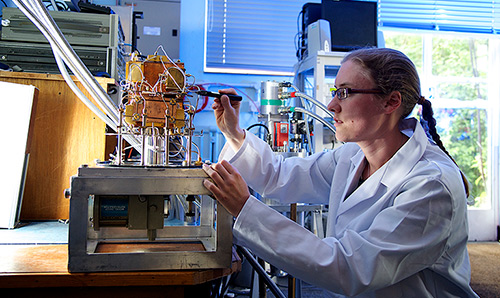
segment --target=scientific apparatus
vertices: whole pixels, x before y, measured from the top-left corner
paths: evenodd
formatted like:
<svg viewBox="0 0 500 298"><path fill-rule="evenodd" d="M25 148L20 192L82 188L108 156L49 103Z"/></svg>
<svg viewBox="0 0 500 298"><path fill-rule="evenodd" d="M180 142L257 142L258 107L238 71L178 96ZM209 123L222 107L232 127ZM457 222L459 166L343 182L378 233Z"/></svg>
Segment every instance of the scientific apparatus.
<svg viewBox="0 0 500 298"><path fill-rule="evenodd" d="M322 103L311 97L301 92L289 82L266 81L261 83L261 104L260 113L258 119L267 130L267 135L266 139L272 150L287 157L294 156L299 156L303 157L315 151L311 147L311 141L312 129L305 117L310 117L320 122L335 134L335 128L332 124L309 109L303 107L308 103L312 103L318 108L322 110L333 118L332 114ZM287 100L294 100L288 104Z"/></svg>
<svg viewBox="0 0 500 298"><path fill-rule="evenodd" d="M193 122L195 107L186 98L192 85L187 83L188 76L181 62L174 62L166 55L154 54L145 59L135 55L127 64L126 80L121 83L124 96L119 111L120 119L117 132L118 144L116 153L109 162L100 163L97 167L82 166L71 180L69 256L69 272L186 269L230 268L232 243L232 216L209 196L209 192L201 183L208 177L201 168L201 157L191 158L196 152L192 139L194 131ZM133 148L125 148L124 136L139 139L141 144L139 158L130 158L124 153Z"/></svg>

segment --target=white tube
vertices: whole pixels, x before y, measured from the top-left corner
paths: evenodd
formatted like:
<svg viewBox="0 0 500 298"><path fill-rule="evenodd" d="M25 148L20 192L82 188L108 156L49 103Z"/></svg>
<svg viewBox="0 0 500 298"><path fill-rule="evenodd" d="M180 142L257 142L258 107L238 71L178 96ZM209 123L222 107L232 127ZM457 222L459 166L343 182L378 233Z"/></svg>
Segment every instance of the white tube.
<svg viewBox="0 0 500 298"><path fill-rule="evenodd" d="M20 9L39 29L44 28L41 31L51 44L57 47L60 54L64 61L93 97L100 106L116 124L118 122L118 111L107 94L98 83L81 61L67 41L62 33L59 29L41 1L40 0L28 1L22 2L18 0L12 0L17 4Z"/></svg>
<svg viewBox="0 0 500 298"><path fill-rule="evenodd" d="M111 118L117 123L119 115L118 110L109 96L88 70L69 44L62 33L59 29L41 1L42 0L35 0L41 13L43 15L55 34L50 36L55 40L57 45L59 45L61 49L60 53L65 57L66 57L65 62L84 85L89 92L95 94L94 98L96 98L101 107L108 115Z"/></svg>
<svg viewBox="0 0 500 298"><path fill-rule="evenodd" d="M81 100L100 118L116 132L119 119L118 109L104 90L90 73L89 71L76 54L63 35L44 6L41 1L26 1L12 0L19 8L37 27L47 39L51 45L60 69L63 76L70 87ZM96 106L85 97L81 98L81 92L74 84L71 78L67 79L69 75L61 62L61 58L64 61L96 101L107 114L102 113ZM142 144L132 135L125 135L124 138L132 145L137 148Z"/></svg>
<svg viewBox="0 0 500 298"><path fill-rule="evenodd" d="M51 45L57 65L60 70L63 77L68 85L71 89L84 104L102 120L108 125L116 131L116 125L103 113L86 97L76 85L71 78L68 73L58 52L58 48L53 45L52 40L48 39L48 40ZM41 30L44 36L48 34L42 26ZM41 21L37 24L41 25Z"/></svg>

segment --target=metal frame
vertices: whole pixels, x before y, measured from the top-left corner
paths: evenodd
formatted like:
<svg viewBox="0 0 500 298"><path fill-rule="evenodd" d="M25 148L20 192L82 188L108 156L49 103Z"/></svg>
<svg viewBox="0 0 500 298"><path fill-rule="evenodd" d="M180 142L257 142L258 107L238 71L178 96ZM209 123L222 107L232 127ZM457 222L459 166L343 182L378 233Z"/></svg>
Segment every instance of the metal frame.
<svg viewBox="0 0 500 298"><path fill-rule="evenodd" d="M232 229L233 217L221 206L208 196L209 192L203 185L202 180L209 178L201 168L192 168L158 167L154 168L136 167L99 167L95 168L81 167L77 176L73 176L71 180L70 218L69 233L69 255L68 268L70 272L130 271L196 269L229 268L231 264L232 250ZM92 225L93 196L98 195L202 195L201 221L200 226L171 226L158 231L157 238L159 242L172 241L195 241L203 243L206 251L173 251L118 253L96 253L94 249L99 241L103 241L115 243L126 242L146 236L146 230L129 230L124 227L104 227L95 232ZM148 243L155 244L154 240Z"/></svg>

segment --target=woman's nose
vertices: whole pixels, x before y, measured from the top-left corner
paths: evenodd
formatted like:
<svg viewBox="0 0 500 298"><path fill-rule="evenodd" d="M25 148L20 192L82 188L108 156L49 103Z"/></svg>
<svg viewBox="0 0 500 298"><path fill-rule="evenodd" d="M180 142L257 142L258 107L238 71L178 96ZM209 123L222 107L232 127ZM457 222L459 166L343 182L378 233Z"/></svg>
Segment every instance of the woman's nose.
<svg viewBox="0 0 500 298"><path fill-rule="evenodd" d="M336 113L340 112L340 108L339 101L336 96L334 96L327 106L327 109L332 112L335 113Z"/></svg>

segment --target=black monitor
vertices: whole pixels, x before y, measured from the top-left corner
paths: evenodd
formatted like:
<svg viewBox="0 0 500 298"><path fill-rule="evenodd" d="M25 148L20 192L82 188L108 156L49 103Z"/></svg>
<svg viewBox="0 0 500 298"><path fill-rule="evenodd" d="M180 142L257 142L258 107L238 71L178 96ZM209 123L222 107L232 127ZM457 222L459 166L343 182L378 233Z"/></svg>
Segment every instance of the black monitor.
<svg viewBox="0 0 500 298"><path fill-rule="evenodd" d="M377 47L377 2L361 1L337 0L322 0L321 5L321 18L330 21L331 41L332 51L349 51L368 46Z"/></svg>

